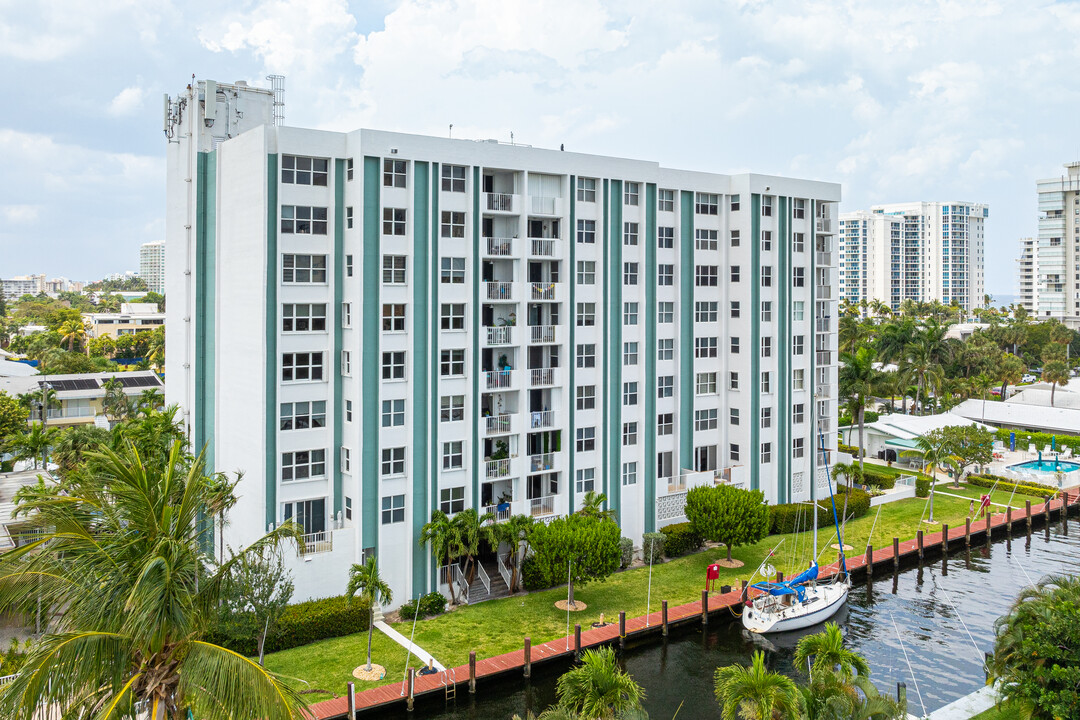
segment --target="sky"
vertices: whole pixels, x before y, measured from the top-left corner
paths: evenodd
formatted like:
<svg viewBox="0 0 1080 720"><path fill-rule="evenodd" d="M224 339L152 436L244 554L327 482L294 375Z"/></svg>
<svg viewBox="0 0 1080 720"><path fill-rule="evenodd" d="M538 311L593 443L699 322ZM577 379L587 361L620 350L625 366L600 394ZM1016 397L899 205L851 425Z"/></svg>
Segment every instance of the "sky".
<svg viewBox="0 0 1080 720"><path fill-rule="evenodd" d="M269 72L286 75L285 124L336 130L364 127L444 136L452 122L454 137L511 139L537 146L658 161L665 166L725 173L749 171L841 182L844 211L909 200L953 200L990 203L986 248L986 290L997 295L1014 293L1017 239L1036 233L1035 180L1061 175L1063 163L1080 159L1080 3L1071 1L929 0L618 0L248 0L244 1L0 0L0 278L35 272L84 280L137 268L139 244L164 237L165 140L162 131L162 95L180 92L192 77L265 85Z"/></svg>

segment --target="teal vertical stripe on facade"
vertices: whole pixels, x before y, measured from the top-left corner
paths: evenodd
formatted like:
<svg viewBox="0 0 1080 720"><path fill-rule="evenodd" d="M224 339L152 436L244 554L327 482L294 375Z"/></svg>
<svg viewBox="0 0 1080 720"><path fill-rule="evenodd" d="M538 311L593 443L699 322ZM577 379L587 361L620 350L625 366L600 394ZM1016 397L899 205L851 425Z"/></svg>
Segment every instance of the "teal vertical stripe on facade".
<svg viewBox="0 0 1080 720"><path fill-rule="evenodd" d="M657 247L657 186L650 182L646 187L645 214L645 266L643 276L645 299L643 310L645 331L644 336L645 378L641 391L645 409L642 429L644 434L644 532L655 532L656 511L656 395L657 329L657 294L658 282L656 257Z"/></svg>
<svg viewBox="0 0 1080 720"><path fill-rule="evenodd" d="M749 450L751 489L759 489L760 458L761 398L762 389L761 380L761 342L760 323L761 301L761 242L760 217L761 195L756 193L751 195L751 266L749 276L743 274L741 282L749 281L751 289L751 333L749 350L751 359L750 398L750 445Z"/></svg>
<svg viewBox="0 0 1080 720"><path fill-rule="evenodd" d="M277 345L278 329L278 298L277 291L280 280L278 268L278 154L268 154L267 161L266 272L265 341L266 345L265 386L266 403L265 420L265 515L266 527L278 520L276 495L277 483L277 424L278 410L277 393L279 365Z"/></svg>
<svg viewBox="0 0 1080 720"><path fill-rule="evenodd" d="M335 196L334 237L334 362L337 370L334 374L333 417L337 419L334 423L334 442L333 507L335 515L343 512L343 480L341 464L343 405L343 384L341 368L343 346L342 313L343 292L345 279L344 268L345 261L344 250L345 216L345 159L339 158L335 160L334 186ZM357 355L352 358L353 367L359 366L364 359Z"/></svg>
<svg viewBox="0 0 1080 720"><path fill-rule="evenodd" d="M679 242L680 264L680 339L678 351L680 367L680 376L678 380L680 408L679 429L679 455L676 470L693 468L693 416L695 383L693 353L694 347L694 286L695 280L694 257L694 199L692 191L680 191L680 233Z"/></svg>
<svg viewBox="0 0 1080 720"><path fill-rule="evenodd" d="M434 321L438 316L439 292L439 208L440 168L439 163L432 163L431 179L430 264L430 287L429 332L430 339L429 358L430 409L428 417L429 434L427 442L434 448L438 448L439 399L438 324ZM430 492L426 509L428 514L436 507L439 499L438 486L438 464L439 453L433 449L429 454L429 478ZM436 558L432 557L428 559L430 575L429 581L423 589L424 593L438 588L438 563Z"/></svg>
<svg viewBox="0 0 1080 720"><path fill-rule="evenodd" d="M206 466L210 469L214 469L215 401L216 371L215 366L216 318L216 165L216 152L197 154L196 235L196 308L195 379L196 385L194 435L196 452L205 449Z"/></svg>
<svg viewBox="0 0 1080 720"><path fill-rule="evenodd" d="M412 509L413 538L418 538L426 521L429 504L427 471L429 466L430 443L428 439L429 415L433 407L427 402L430 371L429 324L435 316L420 311L428 306L429 285L425 281L429 275L430 256L429 251L429 166L427 162L415 162L413 172L414 201L413 206L414 317L413 336L415 341L412 354L413 400L412 484L413 488ZM413 577L412 588L414 596L424 591L426 572L425 554L419 550L411 553L413 560Z"/></svg>
<svg viewBox="0 0 1080 720"><path fill-rule="evenodd" d="M791 443L791 428L790 371L792 342L789 319L790 313L790 294L791 272L790 268L791 242L790 204L788 197L779 197L778 202L779 222L777 241L774 245L778 262L775 282L777 289L777 326L776 341L778 406L773 410L774 420L777 424L777 446L774 452L774 460L777 464L777 503L789 502Z"/></svg>
<svg viewBox="0 0 1080 720"><path fill-rule="evenodd" d="M610 347L604 358L610 367L611 381L609 397L611 401L610 423L607 427L608 433L605 443L609 450L609 471L611 475L608 494L610 506L614 508L617 522L621 522L621 485L623 377L622 316L623 292L623 212L622 181L613 179L610 184L611 200L609 221L610 227L608 255L611 264L610 271L612 279L606 309L605 328L610 339ZM639 400L644 389L639 387Z"/></svg>
<svg viewBox="0 0 1080 720"><path fill-rule="evenodd" d="M603 358L601 371L603 384L602 425L601 432L610 425L611 394L621 392L621 387L616 391L612 386L609 369L608 355L610 351L609 333L607 329L607 318L605 315L605 331L597 344ZM610 181L604 178L603 187L602 258L609 259L609 208L610 204L609 191ZM601 492L611 498L610 477L610 449L606 441L602 441L601 464ZM615 278L611 277L610 264L603 274L602 297L606 303L610 302L609 293L612 282L621 282L621 276ZM570 322L576 326L576 304L571 310L575 315L575 319Z"/></svg>
<svg viewBox="0 0 1080 720"><path fill-rule="evenodd" d="M479 513L481 506L479 488L480 465L482 456L479 440L480 402L480 375L482 366L480 352L481 316L480 291L481 268L480 249L480 232L481 226L480 201L481 179L479 166L474 166L473 178L473 274L472 278L473 296L473 346L472 367L473 371L472 426L471 464L470 471L472 479L472 503ZM525 363L517 363L523 368ZM514 280L519 282L521 277Z"/></svg>
<svg viewBox="0 0 1080 720"><path fill-rule="evenodd" d="M362 547L378 550L379 488L379 397L381 358L380 349L380 264L381 260L380 207L380 161L378 157L364 156L363 209L362 298L363 346L368 357L375 357L375 362L362 362L362 397L360 419L362 446L362 497L360 501L362 524Z"/></svg>
<svg viewBox="0 0 1080 720"><path fill-rule="evenodd" d="M563 316L569 318L569 345L572 353L576 352L576 314L576 288L577 284L576 261L576 176L570 175L569 182L570 207L568 239L570 253L570 265L568 270L570 294L569 299L570 312ZM568 448L568 474L569 500L568 513L575 512L576 466L576 426L575 422L576 410L576 356L573 356L568 364L569 383L566 395L570 404L568 431L568 438L564 439L564 446Z"/></svg>

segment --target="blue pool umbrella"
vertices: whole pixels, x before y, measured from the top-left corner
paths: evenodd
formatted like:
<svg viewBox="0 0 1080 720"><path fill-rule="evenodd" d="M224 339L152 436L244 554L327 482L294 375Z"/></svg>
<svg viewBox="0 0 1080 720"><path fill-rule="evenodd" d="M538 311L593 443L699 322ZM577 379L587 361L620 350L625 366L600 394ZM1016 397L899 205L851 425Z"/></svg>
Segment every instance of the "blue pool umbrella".
<svg viewBox="0 0 1080 720"><path fill-rule="evenodd" d="M1015 453L1016 445L1016 436L1015 432L1010 432L1010 451Z"/></svg>
<svg viewBox="0 0 1080 720"><path fill-rule="evenodd" d="M1052 450L1056 450L1056 435L1054 435L1053 437L1052 435L1052 440L1051 444Z"/></svg>
<svg viewBox="0 0 1080 720"><path fill-rule="evenodd" d="M1042 461L1041 452L1041 451L1040 449L1038 452L1038 461L1041 466Z"/></svg>

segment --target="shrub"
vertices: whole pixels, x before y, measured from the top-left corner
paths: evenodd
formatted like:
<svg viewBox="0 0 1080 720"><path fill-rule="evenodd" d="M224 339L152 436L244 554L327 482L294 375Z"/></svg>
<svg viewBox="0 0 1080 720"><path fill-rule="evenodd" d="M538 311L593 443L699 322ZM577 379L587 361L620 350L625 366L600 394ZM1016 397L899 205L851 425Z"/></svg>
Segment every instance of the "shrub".
<svg viewBox="0 0 1080 720"><path fill-rule="evenodd" d="M1057 495L1057 490L1050 487L1024 482L1017 482L997 476L987 474L983 475L969 475L966 480L968 484L989 489L996 484L998 489L1009 491L1015 490L1023 494L1034 495L1046 498L1051 498Z"/></svg>
<svg viewBox="0 0 1080 720"><path fill-rule="evenodd" d="M419 603L420 618L441 614L445 611L447 600L440 592L433 592L421 597ZM416 614L416 601L412 600L401 606L399 613L403 619L413 619Z"/></svg>
<svg viewBox="0 0 1080 720"><path fill-rule="evenodd" d="M895 483L895 476L873 471L871 468L868 467L864 470L862 482L867 485L873 485L883 489L890 489L894 487Z"/></svg>
<svg viewBox="0 0 1080 720"><path fill-rule="evenodd" d="M620 537L620 549L621 557L620 566L624 569L630 566L633 560L633 542L630 538L624 537Z"/></svg>
<svg viewBox="0 0 1080 720"><path fill-rule="evenodd" d="M809 506L802 503L794 503L770 506L770 523L769 534L783 534L806 530L812 527L813 520L809 512ZM847 515L856 519L867 514L870 507L870 495L859 488L851 489L847 500ZM825 527L834 524L832 506L828 498L817 500L818 508L818 528ZM844 512L844 495L849 491L842 487L836 490L837 517Z"/></svg>
<svg viewBox="0 0 1080 720"><path fill-rule="evenodd" d="M841 443L838 443L838 451L844 453L848 454L855 458L859 458L859 449L855 446L845 444ZM865 452L863 454L865 457Z"/></svg>
<svg viewBox="0 0 1080 720"><path fill-rule="evenodd" d="M268 635L265 644L265 652L270 653L312 643L320 640L348 635L366 631L368 627L369 613L368 606L358 601L348 603L344 595L309 601L287 606ZM220 644L246 656L252 656L258 653L258 636L227 638L218 632L211 632L210 641Z"/></svg>
<svg viewBox="0 0 1080 720"><path fill-rule="evenodd" d="M727 560L731 560L731 552L734 547L756 543L767 535L769 524L769 508L764 502L764 494L759 490L744 490L730 485L697 486L687 492L685 514L694 529L709 540L723 543L727 549Z"/></svg>
<svg viewBox="0 0 1080 720"><path fill-rule="evenodd" d="M665 536L664 547L664 554L668 557L677 557L700 548L703 542L701 535L696 533L689 522L684 522L665 526L659 531Z"/></svg>
<svg viewBox="0 0 1080 720"><path fill-rule="evenodd" d="M916 497L924 498L929 496L930 492L930 478L928 477L916 476Z"/></svg>
<svg viewBox="0 0 1080 720"><path fill-rule="evenodd" d="M857 425L857 420L850 415L845 414L840 416L838 420L838 426L843 427L853 425ZM875 422L879 419L880 414L876 412L868 410L864 412L864 425Z"/></svg>
<svg viewBox="0 0 1080 720"><path fill-rule="evenodd" d="M521 570L521 583L525 590L530 591L545 589L553 587L555 583L546 581L541 567L536 563L530 554L523 560Z"/></svg>
<svg viewBox="0 0 1080 720"><path fill-rule="evenodd" d="M1066 447L1071 447L1074 453L1080 453L1080 436L1043 433L1033 433L1016 431L1016 445L1018 449L1025 450L1029 444L1035 444L1040 451L1043 447L1052 443L1052 437L1056 442L1057 450L1062 450ZM996 430L996 437L1008 447L1010 430L1005 428Z"/></svg>
<svg viewBox="0 0 1080 720"><path fill-rule="evenodd" d="M644 533L642 546L643 552L643 559L646 564L652 564L660 561L665 548L665 535L660 532L653 532L651 533Z"/></svg>

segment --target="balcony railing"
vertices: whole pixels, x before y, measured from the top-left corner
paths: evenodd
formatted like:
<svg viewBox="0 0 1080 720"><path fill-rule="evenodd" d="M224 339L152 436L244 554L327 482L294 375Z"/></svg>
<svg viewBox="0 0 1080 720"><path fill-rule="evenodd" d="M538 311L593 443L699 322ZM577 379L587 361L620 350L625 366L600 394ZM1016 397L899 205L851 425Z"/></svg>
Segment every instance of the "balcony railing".
<svg viewBox="0 0 1080 720"><path fill-rule="evenodd" d="M530 413L530 429L547 428L554 426L554 411L535 411Z"/></svg>
<svg viewBox="0 0 1080 720"><path fill-rule="evenodd" d="M512 370L498 370L496 371L490 371L485 373L485 385L486 389L498 389L510 387Z"/></svg>
<svg viewBox="0 0 1080 720"><path fill-rule="evenodd" d="M823 252L816 252L816 264L819 266L831 266L833 263L833 257L831 253Z"/></svg>
<svg viewBox="0 0 1080 720"><path fill-rule="evenodd" d="M486 337L487 345L494 346L508 345L512 344L512 334L513 326L502 326L500 327L486 327Z"/></svg>
<svg viewBox="0 0 1080 720"><path fill-rule="evenodd" d="M513 514L508 502L502 510L499 509L499 505L484 506L482 509L481 514L491 513L494 517L494 522L498 523L508 521ZM498 555L501 563L502 556Z"/></svg>
<svg viewBox="0 0 1080 720"><path fill-rule="evenodd" d="M530 238L530 253L532 256L545 257L555 257L555 240L551 239Z"/></svg>
<svg viewBox="0 0 1080 720"><path fill-rule="evenodd" d="M817 299L825 300L832 299L832 288L828 286L819 285L816 289L816 295Z"/></svg>
<svg viewBox="0 0 1080 720"><path fill-rule="evenodd" d="M832 356L831 352L816 352L816 364L820 366L828 365L832 365Z"/></svg>
<svg viewBox="0 0 1080 720"><path fill-rule="evenodd" d="M486 245L487 255L498 257L513 257L513 238L494 238L490 237L486 239Z"/></svg>
<svg viewBox="0 0 1080 720"><path fill-rule="evenodd" d="M512 213L516 212L515 205L515 195L507 193L485 193L485 207L487 211L504 212Z"/></svg>
<svg viewBox="0 0 1080 720"><path fill-rule="evenodd" d="M513 283L509 282L485 282L485 297L489 300L503 300L508 301L512 300L513 292Z"/></svg>
<svg viewBox="0 0 1080 720"><path fill-rule="evenodd" d="M486 434L490 435L501 434L506 434L511 432L512 422L512 416L509 414L501 414L495 416L484 418L486 427L485 428Z"/></svg>
<svg viewBox="0 0 1080 720"><path fill-rule="evenodd" d="M530 515L534 517L545 515L550 515L554 513L555 495L536 498L529 499L530 507Z"/></svg>
<svg viewBox="0 0 1080 720"><path fill-rule="evenodd" d="M304 556L333 551L332 534L325 532L310 533L302 535L302 545L298 543L297 548L298 552L298 556Z"/></svg>
<svg viewBox="0 0 1080 720"><path fill-rule="evenodd" d="M555 384L554 368L535 368L530 371L530 385L534 387L541 386L550 386Z"/></svg>
<svg viewBox="0 0 1080 720"><path fill-rule="evenodd" d="M554 215L559 214L560 206L559 198L552 197L530 196L530 210L532 214Z"/></svg>
<svg viewBox="0 0 1080 720"><path fill-rule="evenodd" d="M548 325L543 326L533 326L530 328L531 334L531 343L552 343L556 342L555 338L556 334L556 326Z"/></svg>
<svg viewBox="0 0 1080 720"><path fill-rule="evenodd" d="M531 300L555 300L556 285L553 283L544 283L534 282L530 284L531 286Z"/></svg>
<svg viewBox="0 0 1080 720"><path fill-rule="evenodd" d="M668 494L672 494L687 491L687 480L685 476L675 477L667 478L667 490Z"/></svg>
<svg viewBox="0 0 1080 720"><path fill-rule="evenodd" d="M831 218L817 218L815 226L817 232L830 234L833 232L832 227L833 227Z"/></svg>
<svg viewBox="0 0 1080 720"><path fill-rule="evenodd" d="M485 477L489 479L502 478L510 475L510 458L501 458L503 459L487 460L485 464Z"/></svg>
<svg viewBox="0 0 1080 720"><path fill-rule="evenodd" d="M554 453L544 453L530 456L530 472L540 472L554 469Z"/></svg>

